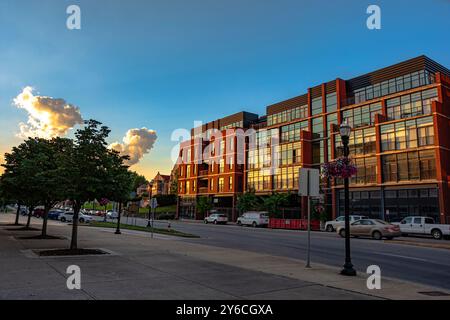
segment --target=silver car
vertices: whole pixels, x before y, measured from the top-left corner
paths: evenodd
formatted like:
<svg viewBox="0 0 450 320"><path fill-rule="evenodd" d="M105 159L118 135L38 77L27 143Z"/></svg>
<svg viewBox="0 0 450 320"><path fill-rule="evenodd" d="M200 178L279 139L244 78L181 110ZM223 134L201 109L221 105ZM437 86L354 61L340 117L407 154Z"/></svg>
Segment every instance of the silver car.
<svg viewBox="0 0 450 320"><path fill-rule="evenodd" d="M215 213L210 215L204 219L204 223L206 224L210 223L217 224L227 224L228 220L228 219L227 215L223 214L219 214Z"/></svg>
<svg viewBox="0 0 450 320"><path fill-rule="evenodd" d="M328 221L326 222L325 226L325 230L328 232L333 232L339 228L339 227L344 226L345 222L345 216L340 216L335 219L336 220ZM367 219L367 217L366 216L356 215L350 215L350 223L352 223L358 220L363 219Z"/></svg>

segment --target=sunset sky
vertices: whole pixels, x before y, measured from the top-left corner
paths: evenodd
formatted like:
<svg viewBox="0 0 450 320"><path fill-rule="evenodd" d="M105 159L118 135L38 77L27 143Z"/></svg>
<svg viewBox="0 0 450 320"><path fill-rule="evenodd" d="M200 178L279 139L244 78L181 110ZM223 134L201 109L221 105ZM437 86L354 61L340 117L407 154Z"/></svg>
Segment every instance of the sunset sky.
<svg viewBox="0 0 450 320"><path fill-rule="evenodd" d="M243 110L264 115L266 105L305 93L307 88L339 77L346 79L423 54L450 68L450 44L448 40L450 0L414 1L385 1L215 0L98 0L76 1L52 0L0 0L0 151L2 155L31 134L71 136L83 119L96 119L113 129L109 141L122 151L135 153L132 169L152 178L158 171L168 175L173 165L170 159L171 150L176 144L171 138L172 131L179 128L190 129L195 121L209 121ZM374 31L366 28L366 10L369 4L378 4L382 11L382 29ZM75 3L81 7L81 30L67 30L66 25L66 7Z"/></svg>

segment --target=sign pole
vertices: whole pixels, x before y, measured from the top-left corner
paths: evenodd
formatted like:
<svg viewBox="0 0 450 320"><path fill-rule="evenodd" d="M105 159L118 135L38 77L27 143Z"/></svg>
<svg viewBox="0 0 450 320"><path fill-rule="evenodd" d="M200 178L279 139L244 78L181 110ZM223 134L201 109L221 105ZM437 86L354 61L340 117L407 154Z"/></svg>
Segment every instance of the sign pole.
<svg viewBox="0 0 450 320"><path fill-rule="evenodd" d="M308 230L307 239L307 259L306 268L311 268L310 261L310 246L311 220L310 201L310 171L307 171L307 206L308 216L307 220L308 226L307 225Z"/></svg>

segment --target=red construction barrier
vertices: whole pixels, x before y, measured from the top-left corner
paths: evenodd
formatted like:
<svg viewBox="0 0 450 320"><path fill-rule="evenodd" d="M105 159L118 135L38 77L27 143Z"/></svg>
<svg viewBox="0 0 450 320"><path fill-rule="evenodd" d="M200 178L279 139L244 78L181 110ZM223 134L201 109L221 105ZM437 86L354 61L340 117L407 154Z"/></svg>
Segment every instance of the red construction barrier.
<svg viewBox="0 0 450 320"><path fill-rule="evenodd" d="M305 219L282 219L270 218L268 227L274 229L280 229L301 230L307 230L307 220ZM316 231L320 231L320 221L318 220L312 220L311 223L311 230Z"/></svg>

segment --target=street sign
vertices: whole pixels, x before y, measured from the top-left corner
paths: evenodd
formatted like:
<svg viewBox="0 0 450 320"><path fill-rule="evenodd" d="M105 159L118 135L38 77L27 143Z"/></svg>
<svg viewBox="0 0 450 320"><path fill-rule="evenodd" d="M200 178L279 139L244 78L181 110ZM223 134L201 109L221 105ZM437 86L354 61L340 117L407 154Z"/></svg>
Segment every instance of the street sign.
<svg viewBox="0 0 450 320"><path fill-rule="evenodd" d="M152 209L156 209L158 205L157 200L156 198L152 198L150 202L150 206Z"/></svg>
<svg viewBox="0 0 450 320"><path fill-rule="evenodd" d="M307 228L308 232L307 241L307 251L306 268L311 268L310 260L311 226L311 209L310 207L311 197L319 197L320 193L320 173L318 169L302 168L301 167L299 177L299 195L307 197L307 212L308 216L307 223L308 224Z"/></svg>
<svg viewBox="0 0 450 320"><path fill-rule="evenodd" d="M320 173L318 169L301 168L299 178L299 196L319 197L320 193Z"/></svg>

